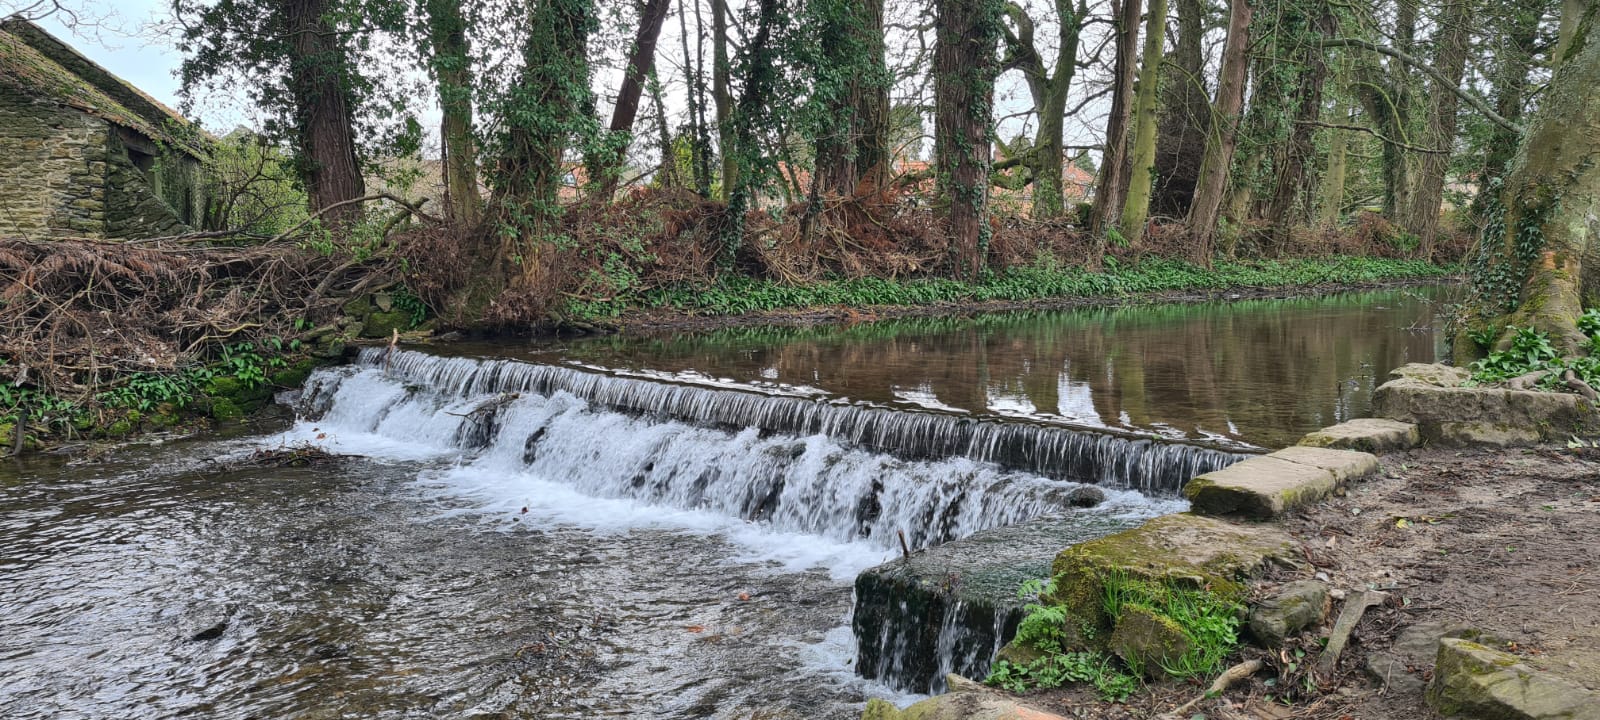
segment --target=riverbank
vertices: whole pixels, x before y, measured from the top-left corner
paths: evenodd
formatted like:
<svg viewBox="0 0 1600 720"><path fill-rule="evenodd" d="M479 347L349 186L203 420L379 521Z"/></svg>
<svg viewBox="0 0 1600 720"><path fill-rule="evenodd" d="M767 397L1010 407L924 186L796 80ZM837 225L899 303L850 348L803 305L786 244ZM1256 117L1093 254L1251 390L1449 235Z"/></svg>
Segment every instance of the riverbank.
<svg viewBox="0 0 1600 720"><path fill-rule="evenodd" d="M1454 281L1458 269L1417 260L1335 256L1326 258L1222 262L1206 267L1182 261L1156 258L1107 268L1100 272L1048 264L1009 269L981 281L866 278L793 287L774 282L738 278L707 288L678 288L650 293L615 307L584 306L573 318L578 325L641 333L664 330L699 330L758 325L798 326L911 317L959 316L1003 311L1293 297Z"/></svg>

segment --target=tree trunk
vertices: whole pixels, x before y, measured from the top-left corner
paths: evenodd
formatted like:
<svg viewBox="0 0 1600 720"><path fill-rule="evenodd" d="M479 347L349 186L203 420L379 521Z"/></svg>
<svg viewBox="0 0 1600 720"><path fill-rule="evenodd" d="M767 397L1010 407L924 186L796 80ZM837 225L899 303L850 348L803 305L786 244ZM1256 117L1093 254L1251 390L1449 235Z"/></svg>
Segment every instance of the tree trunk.
<svg viewBox="0 0 1600 720"><path fill-rule="evenodd" d="M720 198L730 199L732 190L738 182L738 165L730 150L735 145L734 130L732 122L733 102L730 83L731 63L728 49L729 13L727 0L711 0L713 15L712 29L713 51L713 95L719 139L719 151L722 156Z"/></svg>
<svg viewBox="0 0 1600 720"><path fill-rule="evenodd" d="M1273 195L1266 215L1273 222L1273 236L1279 249L1289 248L1292 226L1304 216L1296 211L1296 205L1307 185L1305 167L1315 151L1312 143L1316 122L1320 120L1322 109L1322 89L1327 73L1326 54L1317 44L1304 44L1298 51L1301 66L1294 96L1295 119L1288 131L1288 141L1280 146L1275 165L1277 172ZM1334 21L1328 5L1321 5L1308 19L1308 32L1327 37L1332 34Z"/></svg>
<svg viewBox="0 0 1600 720"><path fill-rule="evenodd" d="M441 138L443 161L442 170L448 215L457 225L474 226L480 218L482 201L478 185L477 148L473 131L472 77L470 49L466 35L467 26L458 0L428 0L426 6L430 40L432 47L431 66L436 81L442 113Z"/></svg>
<svg viewBox="0 0 1600 720"><path fill-rule="evenodd" d="M609 200L616 192L646 82L653 70L657 41L670 7L670 0L647 0L641 12L640 21L608 129L611 134L610 146L602 156L595 157L588 163L590 170L590 182L595 183L596 196Z"/></svg>
<svg viewBox="0 0 1600 720"><path fill-rule="evenodd" d="M710 136L706 120L706 106L703 60L703 40L697 40L696 51L691 55L687 25L688 9L684 7L686 2L693 2L696 21L695 38L703 38L703 26L698 0L680 0L679 9L680 38L682 42L687 103L689 112L690 174L695 190L701 197L708 198L712 195L710 147Z"/></svg>
<svg viewBox="0 0 1600 720"><path fill-rule="evenodd" d="M1595 0L1561 0L1561 14L1558 28L1557 43L1552 52L1552 67L1557 67L1566 61L1568 55L1573 50L1580 32L1580 19L1586 15L1586 9Z"/></svg>
<svg viewBox="0 0 1600 720"><path fill-rule="evenodd" d="M559 192L565 173L563 158L571 139L582 124L584 111L589 105L590 70L587 61L587 39L597 24L592 0L541 0L530 9L529 35L523 49L524 67L503 111L508 131L504 151L499 161L499 194L505 223L516 231L502 233L499 254L503 271L516 287L535 288L542 282L545 268L541 256L546 239L560 218Z"/></svg>
<svg viewBox="0 0 1600 720"><path fill-rule="evenodd" d="M1183 217L1188 211L1197 185L1211 121L1205 74L1203 43L1205 29L1206 3L1201 0L1177 0L1178 32L1162 86L1162 108L1157 145L1156 166L1157 182L1152 195L1152 211L1166 216Z"/></svg>
<svg viewBox="0 0 1600 720"><path fill-rule="evenodd" d="M1507 345L1515 327L1531 327L1546 332L1561 353L1584 354L1587 342L1575 325L1585 305L1594 306L1600 299L1600 163L1595 162L1600 153L1600 47L1592 30L1600 6L1592 6L1574 31L1569 57L1558 67L1524 137L1502 194L1503 220L1490 226L1500 231L1497 238L1485 237L1480 261L1490 270L1475 279L1480 315L1479 326L1503 327L1502 345ZM1473 346L1463 336L1455 342L1458 353Z"/></svg>
<svg viewBox="0 0 1600 720"><path fill-rule="evenodd" d="M1213 122L1208 133L1195 194L1186 222L1202 257L1210 257L1215 248L1215 239L1222 202L1228 186L1227 182L1236 143L1248 63L1247 52L1252 11L1248 0L1231 0L1227 34L1224 46L1216 98L1212 108Z"/></svg>
<svg viewBox="0 0 1600 720"><path fill-rule="evenodd" d="M1328 129L1329 152L1326 171L1323 176L1319 193L1317 213L1317 224L1324 228L1331 228L1338 223L1343 208L1346 185L1347 167L1348 131L1340 129ZM1348 124L1350 119L1349 107L1342 93L1336 98L1332 117L1337 124Z"/></svg>
<svg viewBox="0 0 1600 720"><path fill-rule="evenodd" d="M353 100L348 85L349 61L329 17L332 10L330 0L289 0L284 6L284 19L293 53L288 59L288 87L293 99L298 144L301 157L300 176L307 190L310 211L314 213L364 195L365 186L358 159L353 128ZM360 204L350 204L331 210L321 217L329 228L344 229L359 221L363 214Z"/></svg>
<svg viewBox="0 0 1600 720"><path fill-rule="evenodd" d="M883 0L847 0L851 15L823 31L825 57L832 68L847 68L851 73L834 104L836 133L818 139L816 168L820 190L841 197L852 197L865 179L872 188L883 186L889 171L888 124L890 79L884 56L883 25Z"/></svg>
<svg viewBox="0 0 1600 720"><path fill-rule="evenodd" d="M1061 216L1065 210L1062 189L1066 103L1077 68L1076 59L1083 22L1087 16L1086 2L1081 0L1075 11L1069 0L1056 0L1055 7L1059 34L1053 72L1046 68L1034 41L1034 24L1020 4L1008 3L1005 10L1017 26L1016 34L1006 30L1006 40L1009 49L1005 67L1018 67L1026 77L1039 125L1027 163L1032 176L1031 216L1036 219L1049 219Z"/></svg>
<svg viewBox="0 0 1600 720"><path fill-rule="evenodd" d="M1425 257L1430 256L1438 229L1444 188L1456 131L1459 100L1454 87L1440 87L1436 82L1430 98L1424 138L1427 147L1441 152L1423 154L1419 162L1416 186L1404 227L1419 239ZM1437 34L1434 67L1456 86L1461 83L1469 50L1471 9L1468 0L1452 0L1446 8Z"/></svg>
<svg viewBox="0 0 1600 720"><path fill-rule="evenodd" d="M748 62L738 105L728 127L732 144L723 148L725 178L734 178L737 183L728 193L729 199L722 234L722 246L719 250L719 265L731 266L736 252L743 240L744 216L752 196L754 180L743 163L761 154L758 131L767 115L763 110L777 80L777 70L773 51L769 47L773 28L778 24L782 0L759 0L757 27L747 49Z"/></svg>
<svg viewBox="0 0 1600 720"><path fill-rule="evenodd" d="M1522 116L1529 84L1529 75L1538 41L1540 14L1512 10L1497 25L1499 33L1491 79L1496 113L1513 122L1519 122ZM1489 190L1494 181L1502 180L1520 139L1520 134L1496 124L1486 146L1478 183L1479 194L1474 200L1474 216L1481 217L1486 213L1486 201L1498 192Z"/></svg>
<svg viewBox="0 0 1600 720"><path fill-rule="evenodd" d="M1148 216L1155 169L1157 130L1157 101L1160 71L1164 53L1164 41L1167 0L1153 0L1150 8L1135 107L1135 130L1129 186L1119 228L1127 244L1136 245L1142 241Z"/></svg>
<svg viewBox="0 0 1600 720"><path fill-rule="evenodd" d="M1107 226L1122 213L1127 185L1127 136L1133 101L1141 0L1112 0L1113 13L1116 17L1116 49L1113 76L1112 102L1106 128L1104 152L1092 210L1092 232L1101 251Z"/></svg>
<svg viewBox="0 0 1600 720"><path fill-rule="evenodd" d="M988 220L989 173L991 161L990 124L992 120L994 82L998 69L996 51L1002 28L998 4L988 0L936 0L936 41L933 64L935 101L935 160L941 200L948 204L945 214L948 232L955 248L958 271L976 277L983 268L991 230Z"/></svg>

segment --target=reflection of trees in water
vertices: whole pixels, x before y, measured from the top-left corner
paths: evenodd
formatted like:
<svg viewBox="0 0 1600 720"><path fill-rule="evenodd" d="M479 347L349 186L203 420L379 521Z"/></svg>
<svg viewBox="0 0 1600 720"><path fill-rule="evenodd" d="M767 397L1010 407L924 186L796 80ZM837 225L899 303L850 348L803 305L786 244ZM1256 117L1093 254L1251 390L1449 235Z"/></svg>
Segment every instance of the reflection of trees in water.
<svg viewBox="0 0 1600 720"><path fill-rule="evenodd" d="M1081 394L1087 388L1093 411L1105 424L1147 429L1165 425L1194 437L1204 433L1232 436L1263 445L1289 444L1302 433L1364 411L1376 378L1399 363L1434 359L1435 333L1406 330L1430 324L1433 290L1351 294L1338 297L991 314L969 318L904 319L842 328L739 328L704 335L645 341L616 339L576 346L568 354L606 364L701 372L748 381L765 375L779 382L816 386L853 399L895 403L895 390L926 390L943 404L975 412L999 412L1032 406L1039 416L1095 421L1070 398L1064 406L1062 388Z"/></svg>

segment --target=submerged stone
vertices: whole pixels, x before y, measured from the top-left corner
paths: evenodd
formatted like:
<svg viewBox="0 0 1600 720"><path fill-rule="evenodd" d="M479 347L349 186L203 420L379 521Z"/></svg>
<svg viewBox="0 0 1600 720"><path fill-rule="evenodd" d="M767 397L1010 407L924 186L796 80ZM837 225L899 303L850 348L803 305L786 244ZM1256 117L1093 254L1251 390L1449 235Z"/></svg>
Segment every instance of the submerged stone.
<svg viewBox="0 0 1600 720"><path fill-rule="evenodd" d="M1379 453L1399 451L1415 447L1421 443L1420 432L1415 424L1380 418L1359 418L1311 432L1298 443L1303 446L1353 450L1371 453Z"/></svg>
<svg viewBox="0 0 1600 720"><path fill-rule="evenodd" d="M1440 641L1433 680L1426 693L1428 704L1442 715L1501 720L1600 720L1600 697L1579 686L1527 666L1516 656L1464 639L1446 638Z"/></svg>

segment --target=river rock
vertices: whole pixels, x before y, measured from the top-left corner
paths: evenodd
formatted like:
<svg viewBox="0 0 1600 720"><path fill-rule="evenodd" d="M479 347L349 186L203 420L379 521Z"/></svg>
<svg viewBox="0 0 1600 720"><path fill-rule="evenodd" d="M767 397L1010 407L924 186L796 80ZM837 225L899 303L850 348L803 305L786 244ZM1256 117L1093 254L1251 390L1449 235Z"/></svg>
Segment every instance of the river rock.
<svg viewBox="0 0 1600 720"><path fill-rule="evenodd" d="M946 679L951 692L920 701L901 711L888 701L874 698L868 701L861 720L1066 720L1061 716L1024 705L1017 699L990 689L958 675L951 675Z"/></svg>
<svg viewBox="0 0 1600 720"><path fill-rule="evenodd" d="M1421 441L1419 429L1415 424L1380 418L1359 418L1311 432L1298 443L1303 446L1353 450L1371 453L1381 453L1405 450L1418 446Z"/></svg>
<svg viewBox="0 0 1600 720"><path fill-rule="evenodd" d="M1331 608L1331 599L1326 586L1314 580L1306 580L1285 584L1271 597L1259 603L1251 609L1248 624L1250 631L1259 642L1268 647L1279 647L1289 637L1305 629L1317 626L1326 620Z"/></svg>
<svg viewBox="0 0 1600 720"><path fill-rule="evenodd" d="M1447 637L1440 641L1433 680L1426 692L1427 703L1442 715L1498 720L1600 720L1600 697L1581 687L1523 664L1518 657L1468 640Z"/></svg>
<svg viewBox="0 0 1600 720"><path fill-rule="evenodd" d="M1423 673L1433 667L1441 641L1446 638L1466 639L1488 646L1504 645L1505 640L1487 634L1467 624L1443 620L1435 620L1416 623L1402 630L1388 649L1370 651L1367 656L1365 668L1368 675L1385 686L1392 694L1421 695L1426 684Z"/></svg>
<svg viewBox="0 0 1600 720"><path fill-rule="evenodd" d="M1373 400L1375 414L1388 419L1417 424L1422 440L1429 443L1450 446L1484 445L1502 447L1527 445L1600 431L1600 415L1593 403L1577 395L1565 393L1464 386L1467 371L1442 365L1422 366L1412 364L1393 371L1393 379L1376 389Z"/></svg>

